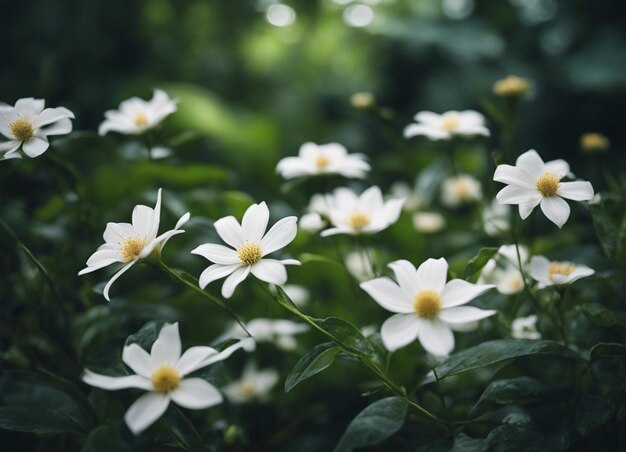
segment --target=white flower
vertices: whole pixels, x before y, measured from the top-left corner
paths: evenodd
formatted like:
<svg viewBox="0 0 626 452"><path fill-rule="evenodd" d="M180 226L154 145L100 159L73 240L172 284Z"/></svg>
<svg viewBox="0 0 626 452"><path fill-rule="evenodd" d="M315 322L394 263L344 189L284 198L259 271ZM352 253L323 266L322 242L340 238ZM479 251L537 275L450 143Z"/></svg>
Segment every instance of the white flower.
<svg viewBox="0 0 626 452"><path fill-rule="evenodd" d="M330 219L335 227L327 229L321 232L322 237L338 234L372 234L385 229L398 220L405 199L392 199L385 202L379 188L375 186L369 188L359 196L347 188L337 188L332 195L326 195Z"/></svg>
<svg viewBox="0 0 626 452"><path fill-rule="evenodd" d="M548 286L557 286L571 284L579 279L595 274L594 270L584 265L580 265L570 262L564 262L550 261L546 258L542 256L533 256L530 262L530 268L529 272L532 278L539 282L539 288L544 288Z"/></svg>
<svg viewBox="0 0 626 452"><path fill-rule="evenodd" d="M391 196L395 198L403 198L406 200L403 206L403 210L411 212L414 211L421 207L424 203L424 201L416 192L410 185L404 182L397 182L391 185L390 192Z"/></svg>
<svg viewBox="0 0 626 452"><path fill-rule="evenodd" d="M469 110L464 111L449 111L440 115L429 111L423 111L416 114L415 118L416 124L410 124L405 128L404 133L405 138L409 138L420 135L423 135L432 140L436 140L449 139L455 136L474 136L478 135L489 136L490 132L485 125L485 119L483 115L475 111Z"/></svg>
<svg viewBox="0 0 626 452"><path fill-rule="evenodd" d="M308 331L309 328L307 324L298 323L283 319L258 318L252 320L245 325L246 329L256 342L267 342L272 343L284 350L289 351L294 350L297 345L295 335ZM233 323L219 339L234 338L244 338L248 337L248 333L237 323Z"/></svg>
<svg viewBox="0 0 626 452"><path fill-rule="evenodd" d="M370 169L370 165L365 161L365 157L361 154L349 154L343 145L336 143L332 143L320 145L310 142L306 142L300 148L298 157L286 157L279 161L276 169L285 179L289 179L302 176L309 176L325 174L337 174L351 178L364 178Z"/></svg>
<svg viewBox="0 0 626 452"><path fill-rule="evenodd" d="M221 351L205 346L191 347L181 355L181 343L177 323L163 326L149 353L136 343L123 347L123 361L136 374L120 377L101 375L86 369L82 378L85 383L102 389L113 390L136 388L149 391L134 402L124 416L127 425L134 434L139 434L162 416L171 401L182 407L190 409L204 409L221 403L224 399L217 389L202 378L183 378L199 369L228 358L233 352L241 348L246 344L245 339Z"/></svg>
<svg viewBox="0 0 626 452"><path fill-rule="evenodd" d="M427 234L430 234L438 232L445 228L446 224L445 218L440 214L436 212L416 212L412 218L414 227L420 232Z"/></svg>
<svg viewBox="0 0 626 452"><path fill-rule="evenodd" d="M326 223L323 219L319 214L314 212L310 212L305 214L299 219L298 226L302 229L309 232L314 233L319 231L325 227Z"/></svg>
<svg viewBox="0 0 626 452"><path fill-rule="evenodd" d="M493 180L507 184L497 195L498 202L502 204L518 204L521 219L526 219L538 204L546 217L560 228L565 224L570 214L570 208L564 198L576 201L585 201L593 198L594 192L592 185L587 181L560 182L561 179L570 173L569 165L563 160L556 160L544 163L535 150L530 150L518 157L515 166L507 165L499 165L496 169Z"/></svg>
<svg viewBox="0 0 626 452"><path fill-rule="evenodd" d="M494 310L484 310L469 306L461 306L494 287L490 285L477 285L456 278L446 283L448 266L444 258L427 260L417 269L407 260L399 260L389 264L396 277L397 283L387 277L378 278L364 283L360 285L377 303L387 310L397 313L384 322L381 329L381 338L387 350L394 351L405 346L418 338L426 351L437 357L447 356L454 348L454 336L452 331L454 326L464 326L495 314Z"/></svg>
<svg viewBox="0 0 626 452"><path fill-rule="evenodd" d="M510 207L504 204L500 204L495 198L491 203L483 208L482 215L483 227L486 234L490 236L496 236L508 232L510 229Z"/></svg>
<svg viewBox="0 0 626 452"><path fill-rule="evenodd" d="M177 110L177 100L170 99L167 93L160 89L156 89L151 100L146 101L137 97L133 97L122 102L119 106L119 110L110 110L105 113L105 121L102 122L99 128L99 134L104 135L111 131L117 132L128 135L133 134L140 134L159 125L163 119L173 113Z"/></svg>
<svg viewBox="0 0 626 452"><path fill-rule="evenodd" d="M257 370L253 363L248 363L244 369L241 379L233 382L222 388L222 390L230 402L237 404L266 401L269 397L271 391L279 380L279 375L277 371L273 369Z"/></svg>
<svg viewBox="0 0 626 452"><path fill-rule="evenodd" d="M457 207L460 205L469 203L481 199L482 195L482 190L480 182L472 176L466 175L457 175L459 176L450 177L445 179L442 184L442 191L441 193L442 203L448 207Z"/></svg>
<svg viewBox="0 0 626 452"><path fill-rule="evenodd" d="M264 257L286 246L295 238L297 231L297 217L292 216L281 219L266 233L269 217L269 212L266 202L251 205L245 212L241 224L231 215L217 220L214 224L216 230L221 239L234 249L218 244L202 244L191 252L200 255L213 262L200 276L199 281L200 288L204 288L210 283L218 279L228 276L223 284L221 293L224 298L230 298L233 294L236 287L251 273L260 280L277 285L284 285L288 279L285 265L301 265L296 259L277 260Z"/></svg>
<svg viewBox="0 0 626 452"><path fill-rule="evenodd" d="M77 275L84 275L117 262L125 264L109 281L106 285L103 292L104 297L109 301L109 291L112 284L125 272L138 261L147 257L154 253L159 254L166 243L172 236L185 232L180 229L190 218L190 213L185 213L178 221L174 229L157 236L160 222L161 190L159 188L156 205L154 209L144 205L136 205L132 213L132 223L108 223L103 235L105 242L87 261L87 267L80 271Z"/></svg>
<svg viewBox="0 0 626 452"><path fill-rule="evenodd" d="M0 141L0 153L4 153L3 159L20 158L18 151L20 147L28 157L34 158L39 156L45 152L49 146L48 136L69 134L72 130L72 121L74 114L66 108L62 107L44 109L45 103L44 99L22 98L17 101L14 106L0 106L0 132L8 141Z"/></svg>
<svg viewBox="0 0 626 452"><path fill-rule="evenodd" d="M364 248L360 250L349 252L344 258L344 263L348 271L353 277L359 281L365 281L374 278L375 276L374 272L370 263L371 256L373 256L374 250L371 248Z"/></svg>
<svg viewBox="0 0 626 452"><path fill-rule="evenodd" d="M304 286L292 284L286 284L281 287L289 297L298 308L302 308L308 303L310 296L309 292Z"/></svg>
<svg viewBox="0 0 626 452"><path fill-rule="evenodd" d="M520 272L515 245L502 245L498 250L497 254L491 259L487 263L483 268L477 282L480 284L494 284L499 293L506 295L518 293L524 289L524 283L522 273ZM528 249L520 245L520 259L524 268L526 267L528 258Z"/></svg>
<svg viewBox="0 0 626 452"><path fill-rule="evenodd" d="M537 329L536 324L538 319L536 315L531 315L527 317L522 317L514 319L511 326L511 334L513 338L520 339L529 339L536 340L541 339L541 335Z"/></svg>

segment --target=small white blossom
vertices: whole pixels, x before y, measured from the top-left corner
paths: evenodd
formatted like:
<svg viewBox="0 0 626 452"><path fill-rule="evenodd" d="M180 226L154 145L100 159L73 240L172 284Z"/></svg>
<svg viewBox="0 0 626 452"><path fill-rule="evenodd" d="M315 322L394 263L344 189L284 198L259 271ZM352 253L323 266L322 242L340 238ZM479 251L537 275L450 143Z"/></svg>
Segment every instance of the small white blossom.
<svg viewBox="0 0 626 452"><path fill-rule="evenodd" d="M167 93L160 89L156 89L151 100L146 101L137 97L133 97L122 102L119 106L118 110L110 110L105 113L105 121L102 122L99 128L99 134L104 135L112 131L128 135L135 134L141 134L159 125L165 118L173 113L177 110L177 100L170 99Z"/></svg>
<svg viewBox="0 0 626 452"><path fill-rule="evenodd" d="M390 191L391 196L395 198L404 198L405 200L403 207L404 210L410 212L414 211L418 209L424 205L424 201L416 192L410 185L404 182L396 182L391 186Z"/></svg>
<svg viewBox="0 0 626 452"><path fill-rule="evenodd" d="M412 218L414 227L420 232L427 234L432 234L440 231L444 229L446 225L446 222L444 216L436 212L416 212Z"/></svg>
<svg viewBox="0 0 626 452"><path fill-rule="evenodd" d="M281 287L289 297L298 308L304 307L308 302L310 297L310 293L304 286L292 284L286 284Z"/></svg>
<svg viewBox="0 0 626 452"><path fill-rule="evenodd" d="M534 256L530 262L530 276L538 282L539 288L544 288L548 286L557 286L571 284L579 279L593 275L595 271L589 267L569 262L550 261L546 258L542 256Z"/></svg>
<svg viewBox="0 0 626 452"><path fill-rule="evenodd" d="M416 114L415 119L416 123L409 124L404 131L405 138L410 138L416 136L422 135L432 140L450 139L456 136L460 136L467 137L480 135L489 137L490 133L485 124L485 119L483 115L475 111L469 110L464 111L449 111L440 115L429 111L423 111Z"/></svg>
<svg viewBox="0 0 626 452"><path fill-rule="evenodd" d="M483 227L486 234L493 237L506 233L510 230L510 208L508 205L500 204L495 198L491 203L483 208L482 215Z"/></svg>
<svg viewBox="0 0 626 452"><path fill-rule="evenodd" d="M586 201L593 198L594 192L592 185L585 181L561 182L561 179L570 173L569 165L563 160L556 160L544 163L535 150L530 150L518 157L515 166L507 165L499 165L494 174L494 180L508 185L497 194L497 201L502 204L518 204L521 219L526 219L538 204L546 217L560 228L567 222L570 214L570 208L564 198L576 201Z"/></svg>
<svg viewBox="0 0 626 452"><path fill-rule="evenodd" d="M271 391L278 382L280 377L278 372L273 369L257 370L253 363L248 363L244 369L241 379L233 382L222 388L222 390L230 402L237 404L241 404L253 402L263 402L268 401Z"/></svg>
<svg viewBox="0 0 626 452"><path fill-rule="evenodd" d="M279 161L276 170L283 178L288 179L304 176L310 176L326 174L337 174L351 178L364 178L370 170L370 166L365 160L365 156L361 154L349 154L343 145L336 143L332 143L320 145L310 142L303 144L300 148L298 157L286 157Z"/></svg>
<svg viewBox="0 0 626 452"><path fill-rule="evenodd" d="M499 293L505 295L509 295L521 292L524 288L524 283L522 273L520 272L515 245L502 245L495 256L486 263L481 272L478 282L480 284L494 284ZM528 253L527 248L520 246L520 256L523 268L527 267Z"/></svg>
<svg viewBox="0 0 626 452"><path fill-rule="evenodd" d="M361 250L349 252L344 258L344 263L348 271L353 277L359 281L365 281L374 278L375 276L374 272L370 263L371 255L372 257L374 251L370 248L365 248Z"/></svg>
<svg viewBox="0 0 626 452"><path fill-rule="evenodd" d="M66 108L62 107L44 109L45 103L44 99L22 98L17 101L14 106L0 106L0 132L7 140L0 142L0 154L4 153L3 159L20 158L19 150L20 146L27 156L33 158L40 156L49 148L48 136L63 135L72 132L72 121L74 114Z"/></svg>
<svg viewBox="0 0 626 452"><path fill-rule="evenodd" d="M321 235L324 237L337 234L348 234L352 235L376 233L385 229L397 221L400 215L404 199L391 199L385 202L379 188L374 186L363 192L360 196L346 188L337 188L333 194L326 197L330 220L334 227L322 231Z"/></svg>
<svg viewBox="0 0 626 452"><path fill-rule="evenodd" d="M245 325L246 329L256 342L267 342L272 343L284 350L289 351L294 350L297 345L295 335L308 331L309 327L306 324L298 323L283 319L258 318L252 320ZM248 337L248 333L237 323L233 323L219 339L234 338L244 338Z"/></svg>
<svg viewBox="0 0 626 452"><path fill-rule="evenodd" d="M227 277L222 287L222 296L227 299L232 296L236 287L251 273L260 280L273 284L282 285L288 280L285 265L300 265L300 262L294 259L278 260L265 257L293 242L297 232L297 218L292 216L281 219L266 233L269 217L269 210L265 202L258 204L251 205L245 212L241 224L232 216L228 216L215 221L214 226L220 238L232 248L217 244L202 244L191 252L200 255L213 262L200 276L199 281L200 288L204 288L210 283L218 279Z"/></svg>
<svg viewBox="0 0 626 452"><path fill-rule="evenodd" d="M159 189L156 204L154 209L144 205L136 205L132 213L132 223L108 223L103 235L105 242L87 261L87 267L80 271L77 275L84 275L118 262L125 264L109 281L106 285L103 292L104 297L109 301L109 290L113 283L125 272L136 263L154 253L159 254L166 243L172 236L186 232L180 229L190 218L190 213L184 214L178 221L174 229L157 236L160 222L161 194L163 190Z"/></svg>
<svg viewBox="0 0 626 452"><path fill-rule="evenodd" d="M482 198L482 190L480 182L472 176L466 175L457 175L459 176L450 177L445 179L442 184L441 200L444 205L452 208L479 200Z"/></svg>
<svg viewBox="0 0 626 452"><path fill-rule="evenodd" d="M494 286L473 284L457 278L446 283L448 267L446 259L427 259L417 270L412 264L404 259L388 264L396 278L397 283L386 276L362 283L360 286L383 308L396 314L386 320L381 327L381 336L383 343L388 350L393 351L405 346L418 338L425 350L435 356L440 357L447 356L454 348L453 326L467 327L471 323L496 314L495 310L485 310L469 306L462 306Z"/></svg>
<svg viewBox="0 0 626 452"><path fill-rule="evenodd" d="M184 378L189 374L199 369L228 358L233 352L243 347L248 340L240 341L220 352L213 348L205 346L191 347L181 355L181 342L177 323L163 326L149 353L136 343L125 346L123 350L123 362L136 374L118 377L98 374L86 369L82 378L84 382L92 386L107 390L116 390L130 388L136 388L148 391L133 403L124 416L127 425L134 434L139 434L162 416L171 402L188 409L204 409L221 403L223 398L219 391L211 384L202 378Z"/></svg>
<svg viewBox="0 0 626 452"><path fill-rule="evenodd" d="M511 334L513 338L520 339L527 339L536 340L541 339L541 335L537 329L536 324L538 319L536 315L531 315L527 317L522 317L514 319L511 326Z"/></svg>

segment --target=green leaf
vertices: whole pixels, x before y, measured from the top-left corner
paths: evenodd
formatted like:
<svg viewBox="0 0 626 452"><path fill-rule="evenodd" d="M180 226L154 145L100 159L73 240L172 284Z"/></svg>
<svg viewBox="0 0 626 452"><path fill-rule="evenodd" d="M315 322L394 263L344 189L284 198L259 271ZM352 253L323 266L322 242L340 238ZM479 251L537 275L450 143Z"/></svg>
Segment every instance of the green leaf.
<svg viewBox="0 0 626 452"><path fill-rule="evenodd" d="M626 345L621 344L617 343L597 343L590 351L590 356L592 361L599 359L603 357L609 357L613 356L618 357L626 357Z"/></svg>
<svg viewBox="0 0 626 452"><path fill-rule="evenodd" d="M597 325L606 327L613 326L621 323L617 317L612 311L597 303L588 303L582 306L583 312L588 319L592 322Z"/></svg>
<svg viewBox="0 0 626 452"><path fill-rule="evenodd" d="M354 325L342 319L334 317L330 317L325 319L314 319L315 323L329 334L335 338L337 342L341 343L347 351L356 355L380 361L376 351L370 343Z"/></svg>
<svg viewBox="0 0 626 452"><path fill-rule="evenodd" d="M472 409L469 415L473 417L485 411L486 408L495 404L500 405L527 403L537 401L542 401L549 397L554 391L551 388L540 381L527 377L521 377L517 378L497 380L490 383L483 393L478 401Z"/></svg>
<svg viewBox="0 0 626 452"><path fill-rule="evenodd" d="M453 446L449 450L449 452L486 452L489 450L489 446L485 439L477 438L472 438L462 433L456 436Z"/></svg>
<svg viewBox="0 0 626 452"><path fill-rule="evenodd" d="M581 403L577 405L575 416L576 429L581 435L585 435L603 425L612 418L622 400L618 393L611 396L589 396L583 397Z"/></svg>
<svg viewBox="0 0 626 452"><path fill-rule="evenodd" d="M545 340L526 340L504 339L486 342L455 354L439 365L435 369L438 378L442 379L449 376L455 375L501 362L507 360L532 355L546 355L559 356L571 358L579 358L575 352L557 342Z"/></svg>
<svg viewBox="0 0 626 452"><path fill-rule="evenodd" d="M291 389L304 380L313 376L327 368L333 363L336 356L336 354L341 350L332 343L325 343L316 346L307 354L298 361L291 372L288 376L285 382L285 392L289 392Z"/></svg>
<svg viewBox="0 0 626 452"><path fill-rule="evenodd" d="M348 452L357 448L375 445L380 443L387 439L397 432L402 426L406 417L407 407L407 400L401 397L391 397L379 400L367 407L354 418L341 438L334 452Z"/></svg>
<svg viewBox="0 0 626 452"><path fill-rule="evenodd" d="M102 425L91 431L88 436L80 452L109 452L113 451L120 452L131 452L135 449L132 444L125 441L122 437L119 426L122 423L116 423L116 425Z"/></svg>
<svg viewBox="0 0 626 452"><path fill-rule="evenodd" d="M133 334L128 337L125 343L125 346L135 343L139 345L147 351L150 351L152 345L156 340L160 331L163 326L165 322L161 321L150 321L143 326L138 332Z"/></svg>
<svg viewBox="0 0 626 452"><path fill-rule="evenodd" d="M468 279L477 274L497 252L499 248L491 247L486 248L481 248L476 256L469 260L464 270L463 275L463 279Z"/></svg>

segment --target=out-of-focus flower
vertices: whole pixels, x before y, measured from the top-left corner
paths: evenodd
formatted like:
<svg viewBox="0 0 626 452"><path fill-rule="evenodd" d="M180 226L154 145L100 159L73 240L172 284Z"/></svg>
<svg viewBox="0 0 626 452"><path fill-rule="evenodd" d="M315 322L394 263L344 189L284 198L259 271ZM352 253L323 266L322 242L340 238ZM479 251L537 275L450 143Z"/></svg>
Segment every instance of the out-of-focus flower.
<svg viewBox="0 0 626 452"><path fill-rule="evenodd" d="M500 97L505 98L519 99L528 93L531 87L530 81L527 79L513 75L508 76L495 82L493 89L494 94Z"/></svg>
<svg viewBox="0 0 626 452"><path fill-rule="evenodd" d="M312 233L318 232L326 226L326 222L324 217L328 217L328 210L325 197L321 194L314 194L311 198L307 211L299 220L298 224L300 228Z"/></svg>
<svg viewBox="0 0 626 452"><path fill-rule="evenodd" d="M221 403L223 398L219 391L212 385L202 378L183 378L187 375L199 369L228 358L233 352L243 347L247 341L243 340L232 345L220 352L214 348L203 346L194 346L181 355L181 342L177 323L163 326L149 353L136 343L125 346L123 352L123 361L136 374L120 377L101 375L86 369L82 378L84 382L92 386L107 390L116 390L130 388L142 389L148 392L135 401L127 411L124 418L130 430L135 434L139 434L162 416L171 401L185 408L192 409L204 409Z"/></svg>
<svg viewBox="0 0 626 452"><path fill-rule="evenodd" d="M520 339L527 339L536 340L541 339L541 335L537 329L536 324L538 319L536 315L531 315L527 317L522 317L514 319L511 326L511 334L513 338Z"/></svg>
<svg viewBox="0 0 626 452"><path fill-rule="evenodd" d="M537 281L539 288L544 288L548 286L557 286L570 284L582 278L593 275L596 271L584 265L580 265L570 262L564 262L550 261L546 258L542 256L533 256L530 262L530 268L529 272L531 277Z"/></svg>
<svg viewBox="0 0 626 452"><path fill-rule="evenodd" d="M66 108L62 107L44 109L45 103L44 99L22 98L17 101L14 106L0 106L0 133L8 140L0 142L0 154L4 153L3 159L20 158L19 150L20 146L27 156L33 158L40 156L49 148L48 136L63 135L72 132L72 121L74 114Z"/></svg>
<svg viewBox="0 0 626 452"><path fill-rule="evenodd" d="M292 284L286 284L282 286L283 289L289 297L298 308L304 307L308 302L310 297L310 293L304 286Z"/></svg>
<svg viewBox="0 0 626 452"><path fill-rule="evenodd" d="M515 245L502 245L494 257L488 261L482 270L479 278L477 282L480 284L494 284L499 293L504 295L508 295L521 292L524 287L524 282L522 274L520 271ZM523 268L526 269L528 258L528 251L526 247L520 246L520 258Z"/></svg>
<svg viewBox="0 0 626 452"><path fill-rule="evenodd" d="M395 198L404 198L405 202L402 208L406 211L411 212L416 210L423 206L424 201L415 191L410 185L404 182L397 182L391 185L390 192L391 196Z"/></svg>
<svg viewBox="0 0 626 452"><path fill-rule="evenodd" d="M450 177L445 179L442 184L442 191L441 195L442 203L448 207L452 207L452 208L479 200L482 196L482 190L480 182L470 175L457 175L459 176Z"/></svg>
<svg viewBox="0 0 626 452"><path fill-rule="evenodd" d="M440 115L429 111L423 111L416 114L415 119L416 123L410 124L405 128L404 133L405 138L410 138L416 136L422 135L432 140L437 140L448 139L458 136L468 137L480 135L489 137L490 133L485 124L485 119L483 115L475 111L469 110L465 111L449 111Z"/></svg>
<svg viewBox="0 0 626 452"><path fill-rule="evenodd" d="M484 310L469 306L462 306L494 286L473 284L457 278L446 283L448 266L446 259L427 259L417 270L412 264L404 259L389 264L396 277L397 282L385 277L365 282L360 285L374 300L386 310L397 313L384 322L381 329L381 338L386 348L391 351L404 347L418 338L426 351L437 357L447 356L454 348L453 325L465 325L496 314L495 310Z"/></svg>
<svg viewBox="0 0 626 452"><path fill-rule="evenodd" d="M330 174L337 174L351 178L364 178L370 170L370 165L366 162L364 154L349 154L343 145L336 143L332 143L320 145L309 142L303 144L300 148L298 157L286 157L279 161L276 170L283 178L288 179L303 176L325 175Z"/></svg>
<svg viewBox="0 0 626 452"><path fill-rule="evenodd" d="M439 213L435 212L418 212L413 215L412 219L414 226L418 231L426 234L430 234L438 232L445 228L446 224L444 216Z"/></svg>
<svg viewBox="0 0 626 452"><path fill-rule="evenodd" d="M507 165L500 165L495 169L494 180L508 185L497 194L496 198L500 204L518 204L521 219L526 219L538 204L546 217L560 228L565 224L570 214L570 207L563 198L578 201L585 201L593 198L594 192L592 185L586 181L561 182L561 179L570 173L569 165L563 160L556 160L544 163L541 158L535 150L529 150L517 158L515 166Z"/></svg>
<svg viewBox="0 0 626 452"><path fill-rule="evenodd" d="M282 285L288 280L285 265L301 265L296 259L277 260L264 257L281 249L293 241L297 232L297 217L292 216L281 219L266 233L269 217L269 210L265 202L258 204L251 205L245 212L241 224L232 216L228 216L215 221L214 226L220 238L233 249L217 244L203 244L194 249L191 253L203 256L213 263L200 275L199 282L200 287L204 288L210 283L218 279L227 277L222 287L222 296L227 299L232 296L236 287L251 273L260 280L273 284Z"/></svg>
<svg viewBox="0 0 626 452"><path fill-rule="evenodd" d="M482 211L482 215L483 227L486 234L490 236L495 236L503 234L510 230L510 207L504 204L500 204L495 198L490 204L485 206Z"/></svg>
<svg viewBox="0 0 626 452"><path fill-rule="evenodd" d="M322 231L321 235L325 237L337 234L349 234L353 235L364 234L372 234L385 229L398 220L405 199L391 199L385 202L379 188L374 186L363 192L360 196L346 188L337 188L332 195L326 195L330 219L334 227Z"/></svg>
<svg viewBox="0 0 626 452"><path fill-rule="evenodd" d="M231 403L240 404L255 402L263 402L268 400L272 389L276 385L279 380L279 373L273 369L257 370L256 366L252 363L248 363L244 369L241 379L230 383L221 389Z"/></svg>
<svg viewBox="0 0 626 452"><path fill-rule="evenodd" d="M151 255L159 256L163 247L172 236L185 232L180 229L190 218L190 213L185 213L178 221L174 229L157 236L160 222L161 190L159 188L156 205L154 209L144 205L136 205L132 213L132 224L126 223L108 223L103 235L105 241L87 261L87 267L80 271L78 275L86 274L118 262L125 264L109 281L106 285L103 292L104 297L109 300L109 290L113 283L125 272L137 262Z"/></svg>
<svg viewBox="0 0 626 452"><path fill-rule="evenodd" d="M580 147L583 152L590 153L595 153L604 152L608 150L610 146L610 141L606 136L599 133L585 133L580 138Z"/></svg>
<svg viewBox="0 0 626 452"><path fill-rule="evenodd" d="M365 248L360 250L351 252L346 255L344 259L344 263L347 269L352 276L359 281L365 281L374 278L375 276L374 272L370 263L371 255L372 257L373 250L369 248Z"/></svg>
<svg viewBox="0 0 626 452"><path fill-rule="evenodd" d="M588 201L588 204L591 205L596 205L601 203L602 199L602 197L600 193L595 193L597 194L594 194L593 198Z"/></svg>
<svg viewBox="0 0 626 452"><path fill-rule="evenodd" d="M246 329L256 342L269 342L274 344L283 350L290 351L295 349L297 345L295 335L308 331L309 327L305 324L297 323L283 319L258 318L252 320L246 324ZM237 323L233 323L219 339L224 340L228 338L246 338L249 334Z"/></svg>
<svg viewBox="0 0 626 452"><path fill-rule="evenodd" d="M177 100L170 99L167 93L160 89L156 89L151 100L146 101L137 97L133 97L122 102L119 106L118 110L110 110L105 113L105 119L99 127L99 134L104 135L112 131L128 135L135 134L141 134L157 126L168 116L177 110Z"/></svg>
<svg viewBox="0 0 626 452"><path fill-rule="evenodd" d="M357 92L352 95L350 99L350 103L354 108L362 110L367 110L371 108L375 105L376 100L374 95L370 92Z"/></svg>

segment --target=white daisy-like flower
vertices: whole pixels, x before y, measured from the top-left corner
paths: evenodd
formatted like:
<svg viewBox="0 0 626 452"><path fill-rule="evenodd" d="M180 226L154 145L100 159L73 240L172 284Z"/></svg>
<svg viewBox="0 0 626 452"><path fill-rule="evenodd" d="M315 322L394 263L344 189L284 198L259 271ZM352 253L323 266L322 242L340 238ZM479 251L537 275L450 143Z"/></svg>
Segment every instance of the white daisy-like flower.
<svg viewBox="0 0 626 452"><path fill-rule="evenodd" d="M133 97L122 102L119 106L118 110L110 110L105 113L105 119L99 127L99 134L104 135L112 131L128 135L135 134L140 134L159 125L165 118L177 110L177 100L169 97L167 93L160 89L156 89L151 100L146 101L137 97Z"/></svg>
<svg viewBox="0 0 626 452"><path fill-rule="evenodd" d="M520 339L526 339L537 340L542 338L541 334L537 329L536 325L538 318L536 315L531 315L527 317L522 317L514 319L511 326L511 334L513 338Z"/></svg>
<svg viewBox="0 0 626 452"><path fill-rule="evenodd" d="M463 174L457 176L446 178L442 183L441 199L443 204L452 208L479 200L482 198L482 190L480 182L472 176Z"/></svg>
<svg viewBox="0 0 626 452"><path fill-rule="evenodd" d="M423 111L416 114L414 119L417 123L410 124L405 128L404 133L405 138L410 138L416 136L422 135L432 140L450 139L456 136L460 136L467 137L480 135L489 137L490 133L485 124L485 119L483 115L475 111L469 110L464 111L449 111L442 114L439 114L428 111Z"/></svg>
<svg viewBox="0 0 626 452"><path fill-rule="evenodd" d="M322 237L338 234L349 234L353 235L364 234L372 234L384 230L398 220L405 199L392 199L384 201L380 188L374 186L364 191L360 196L346 188L337 188L333 194L326 195L328 210L331 223L335 226L321 232Z"/></svg>
<svg viewBox="0 0 626 452"><path fill-rule="evenodd" d="M269 210L265 202L251 205L245 212L241 224L232 216L228 216L215 221L214 226L220 238L233 249L217 244L202 244L191 252L200 255L214 263L200 274L199 283L200 287L204 288L210 283L218 279L227 277L223 284L221 293L224 298L230 298L233 294L236 287L251 273L260 280L273 284L282 285L288 280L285 265L300 265L300 262L294 259L278 260L265 257L270 254L281 249L293 241L297 232L297 217L292 216L281 219L266 233L269 217Z"/></svg>
<svg viewBox="0 0 626 452"><path fill-rule="evenodd" d="M49 148L48 136L63 135L72 132L72 121L74 114L65 107L46 108L44 99L22 98L17 101L14 106L0 106L0 132L7 140L0 142L0 154L4 153L3 159L20 158L19 150L20 146L27 156L33 158L40 156Z"/></svg>
<svg viewBox="0 0 626 452"><path fill-rule="evenodd" d="M118 262L125 264L109 281L106 285L103 292L104 297L109 300L109 290L113 283L125 272L137 262L151 255L160 255L162 248L172 236L186 232L180 229L190 218L190 213L185 213L178 221L174 229L157 236L160 222L161 194L162 190L159 188L156 204L154 209L144 205L136 205L132 213L132 223L108 223L103 235L105 242L87 261L87 267L80 271L77 275L84 275Z"/></svg>
<svg viewBox="0 0 626 452"><path fill-rule="evenodd" d="M420 232L427 234L432 234L440 231L445 228L446 224L444 216L439 213L435 212L417 212L412 217L414 228Z"/></svg>
<svg viewBox="0 0 626 452"><path fill-rule="evenodd" d="M510 207L504 204L500 204L495 198L491 203L485 206L482 211L482 216L483 228L486 234L493 237L508 232L510 229Z"/></svg>
<svg viewBox="0 0 626 452"><path fill-rule="evenodd" d="M469 306L462 306L495 286L474 284L456 278L446 283L448 266L444 258L427 260L416 269L411 263L405 260L399 260L389 264L396 277L397 283L386 276L362 283L360 287L364 290L380 305L386 310L397 313L384 322L381 329L381 336L383 343L388 350L394 351L409 344L418 338L425 350L438 358L446 356L454 349L454 339L453 330L456 325L463 327L495 314L495 310L485 310Z"/></svg>
<svg viewBox="0 0 626 452"><path fill-rule="evenodd" d="M222 390L230 402L237 404L241 404L253 402L263 402L268 400L270 395L271 391L278 382L280 377L278 372L274 369L257 370L255 363L248 363L245 367L240 380L232 382L226 386L222 388Z"/></svg>
<svg viewBox="0 0 626 452"><path fill-rule="evenodd" d="M500 204L518 204L521 219L526 219L538 204L546 217L560 228L566 223L570 214L570 207L563 198L578 201L586 201L593 198L594 192L592 185L586 181L561 182L561 179L570 173L569 165L563 160L556 160L544 163L541 158L535 150L529 150L517 158L515 166L507 165L499 165L494 174L494 180L508 185L497 194L496 198Z"/></svg>
<svg viewBox="0 0 626 452"><path fill-rule="evenodd" d="M284 319L257 318L246 323L246 331L237 323L232 324L221 337L221 339L232 338L244 338L248 337L248 333L257 342L265 342L272 343L283 350L290 351L295 349L297 345L295 335L300 334L309 330L308 325L294 322Z"/></svg>
<svg viewBox="0 0 626 452"><path fill-rule="evenodd" d="M542 256L532 256L530 263L529 272L531 277L537 281L539 288L544 288L548 286L558 286L570 284L582 278L593 275L595 271L589 267L584 265L580 265L570 262L565 262L551 261Z"/></svg>
<svg viewBox="0 0 626 452"><path fill-rule="evenodd" d="M515 245L502 245L494 257L488 261L481 271L480 276L477 282L480 284L494 284L499 293L505 295L509 295L521 292L524 288L524 282L522 273L520 272ZM523 268L526 269L528 258L528 250L525 246L520 246L520 258Z"/></svg>
<svg viewBox="0 0 626 452"><path fill-rule="evenodd" d="M286 157L279 161L276 170L284 179L290 179L303 176L311 176L327 174L337 174L351 178L364 178L371 169L363 154L349 154L343 145L336 143L332 143L320 145L311 142L307 142L300 147L298 157Z"/></svg>
<svg viewBox="0 0 626 452"><path fill-rule="evenodd" d="M121 377L102 375L86 369L82 378L84 382L92 386L107 390L116 390L130 388L136 388L148 391L133 403L127 411L124 418L130 430L135 434L139 434L162 416L171 402L188 409L204 409L221 403L223 398L219 391L211 384L202 378L184 378L189 374L197 370L228 358L235 351L243 347L250 339L237 342L220 352L213 348L205 346L191 347L181 355L181 342L177 323L163 326L149 353L136 343L124 346L122 358L124 363L136 374Z"/></svg>

